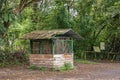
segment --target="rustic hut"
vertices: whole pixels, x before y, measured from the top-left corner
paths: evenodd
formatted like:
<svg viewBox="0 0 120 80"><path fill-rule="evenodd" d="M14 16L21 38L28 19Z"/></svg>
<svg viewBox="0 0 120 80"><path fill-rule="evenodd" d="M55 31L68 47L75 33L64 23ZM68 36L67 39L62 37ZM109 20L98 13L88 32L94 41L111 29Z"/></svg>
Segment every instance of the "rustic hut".
<svg viewBox="0 0 120 80"><path fill-rule="evenodd" d="M30 33L25 34L22 38L23 39L29 39L30 41L30 45L31 53L29 59L30 57L30 65L44 66L47 67L51 68L56 67L54 68L59 68L65 64L66 63L70 63L73 67L73 39L80 39L81 37L71 29L65 29L63 30L46 30L38 31L34 31Z"/></svg>

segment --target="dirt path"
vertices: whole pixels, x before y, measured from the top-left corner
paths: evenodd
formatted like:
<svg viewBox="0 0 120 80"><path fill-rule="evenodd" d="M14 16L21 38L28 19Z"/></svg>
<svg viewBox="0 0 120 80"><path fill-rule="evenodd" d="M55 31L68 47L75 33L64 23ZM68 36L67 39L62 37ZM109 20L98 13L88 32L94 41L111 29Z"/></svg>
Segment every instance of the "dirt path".
<svg viewBox="0 0 120 80"><path fill-rule="evenodd" d="M28 67L24 66L16 66L4 68L0 68L0 80L120 80L120 63L106 63L90 64L85 64L75 63L76 68L74 70L61 72L55 71L46 71L30 70L26 68Z"/></svg>

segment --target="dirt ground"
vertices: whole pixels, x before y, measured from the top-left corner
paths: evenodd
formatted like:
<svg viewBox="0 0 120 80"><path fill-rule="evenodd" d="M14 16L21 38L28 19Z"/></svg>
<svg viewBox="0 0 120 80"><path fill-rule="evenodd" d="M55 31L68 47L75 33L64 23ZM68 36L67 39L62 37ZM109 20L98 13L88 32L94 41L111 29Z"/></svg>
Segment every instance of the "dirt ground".
<svg viewBox="0 0 120 80"><path fill-rule="evenodd" d="M26 67L28 66L16 66L8 67L0 68L0 80L120 80L120 63L103 63L91 64L87 64L75 63L75 69L73 70L60 72L56 71L47 71L31 70Z"/></svg>

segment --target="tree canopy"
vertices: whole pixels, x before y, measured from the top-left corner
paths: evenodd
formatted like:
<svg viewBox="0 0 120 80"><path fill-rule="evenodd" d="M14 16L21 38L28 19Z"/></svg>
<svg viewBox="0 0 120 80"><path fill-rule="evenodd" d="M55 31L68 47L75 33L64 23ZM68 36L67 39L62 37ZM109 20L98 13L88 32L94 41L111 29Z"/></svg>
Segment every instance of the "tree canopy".
<svg viewBox="0 0 120 80"><path fill-rule="evenodd" d="M84 39L79 41L75 41L76 45L75 46L75 52L78 53L81 51L92 50L93 50L92 47L96 45L99 46L100 42L105 42L107 49L107 51L120 52L120 1L118 0L0 0L0 46L2 47L7 45L11 46L15 48L17 47L18 48L26 43L25 41L21 41L19 38L24 34L30 32L34 30L53 29L61 29L70 28L74 30L80 34Z"/></svg>

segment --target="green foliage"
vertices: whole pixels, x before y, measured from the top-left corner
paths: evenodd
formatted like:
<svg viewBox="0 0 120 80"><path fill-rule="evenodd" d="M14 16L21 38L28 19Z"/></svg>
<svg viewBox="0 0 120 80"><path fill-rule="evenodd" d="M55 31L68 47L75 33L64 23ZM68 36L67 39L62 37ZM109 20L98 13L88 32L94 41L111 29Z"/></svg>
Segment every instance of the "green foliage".
<svg viewBox="0 0 120 80"><path fill-rule="evenodd" d="M39 70L40 68L35 65L32 65L27 68L34 70Z"/></svg>
<svg viewBox="0 0 120 80"><path fill-rule="evenodd" d="M15 18L15 16L12 11L12 7L14 7L14 0L13 3L11 1L5 0L1 0L0 3L1 3L0 6L0 41L2 41L2 43L0 43L0 45L8 45L8 40L7 42L8 37L6 37L6 34L8 30L10 24L14 22Z"/></svg>
<svg viewBox="0 0 120 80"><path fill-rule="evenodd" d="M37 70L44 71L48 70L48 68L40 66L41 67L39 67L35 65L32 65L28 67L28 69Z"/></svg>
<svg viewBox="0 0 120 80"><path fill-rule="evenodd" d="M117 44L120 44L120 38L118 38L119 36L119 32L120 30L117 28L120 27L119 21L120 19L120 7L118 5L120 2L120 1L116 0L108 1L110 0L96 0L98 1L92 0L86 0L88 1L83 0L79 0L77 4L76 2L75 10L77 10L78 14L75 19L76 23L74 29L84 37L84 40L79 41L75 41L76 46L75 47L76 57L77 55L80 59L84 51L93 51L93 46L99 46L100 44L100 42L105 42L106 46L106 52L120 52L119 50L120 50ZM91 57L93 57L90 54L88 55ZM99 57L98 55L99 59L101 55L102 57L102 53ZM117 18L113 18L116 16L117 16Z"/></svg>
<svg viewBox="0 0 120 80"><path fill-rule="evenodd" d="M27 60L29 60L28 55L25 51L21 50L17 51L11 51L10 48L6 48L3 50L0 49L0 66L12 65L19 64L28 64L29 61Z"/></svg>
<svg viewBox="0 0 120 80"><path fill-rule="evenodd" d="M73 68L72 64L70 63L65 63L64 66L60 67L59 70L59 71L63 71L72 70Z"/></svg>
<svg viewBox="0 0 120 80"><path fill-rule="evenodd" d="M29 50L29 41L20 40L20 37L24 35L26 33L30 32L34 30L53 29L60 29L71 28L80 34L84 39L79 41L76 40L75 43L74 47L75 55L76 58L82 58L83 55L82 55L84 51L91 51L93 50L92 46L99 46L100 42L105 42L106 46L106 52L116 52L116 53L120 52L120 37L119 39L120 33L120 5L120 1L118 0L46 0L41 3L38 6L38 3L33 3L24 8L21 13L15 15L14 12L15 8L18 8L21 1L13 0L1 0L0 3L0 49L9 46L11 50L9 51L14 51L20 49Z"/></svg>

